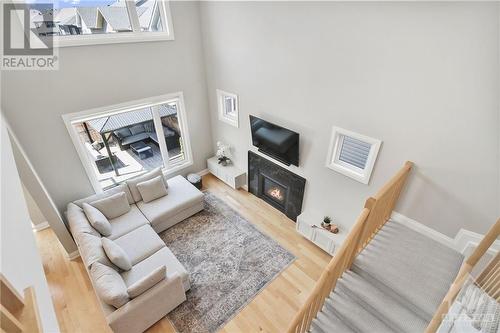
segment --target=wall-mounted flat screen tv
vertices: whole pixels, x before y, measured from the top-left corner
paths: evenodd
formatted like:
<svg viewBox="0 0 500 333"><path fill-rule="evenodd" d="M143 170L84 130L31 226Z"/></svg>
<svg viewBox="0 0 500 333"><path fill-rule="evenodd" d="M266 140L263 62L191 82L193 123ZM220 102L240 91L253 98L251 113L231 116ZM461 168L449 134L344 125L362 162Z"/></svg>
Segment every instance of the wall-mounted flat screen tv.
<svg viewBox="0 0 500 333"><path fill-rule="evenodd" d="M287 165L299 165L299 134L295 132L280 126L274 124L254 116L250 115L250 121L252 140L253 145L257 147L259 151Z"/></svg>

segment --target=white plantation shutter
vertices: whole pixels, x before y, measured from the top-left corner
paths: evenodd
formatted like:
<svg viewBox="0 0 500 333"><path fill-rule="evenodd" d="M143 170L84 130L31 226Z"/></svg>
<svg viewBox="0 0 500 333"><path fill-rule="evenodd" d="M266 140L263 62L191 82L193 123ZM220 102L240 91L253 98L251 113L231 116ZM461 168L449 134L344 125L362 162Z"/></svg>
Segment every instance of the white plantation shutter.
<svg viewBox="0 0 500 333"><path fill-rule="evenodd" d="M335 126L333 126L329 150L327 157L326 167L336 171L367 185L368 183L378 154L382 141Z"/></svg>
<svg viewBox="0 0 500 333"><path fill-rule="evenodd" d="M365 169L367 161L370 151L372 145L371 144L355 138L349 136L343 135L342 138L342 142L338 159L343 162L347 163L361 169Z"/></svg>
<svg viewBox="0 0 500 333"><path fill-rule="evenodd" d="M231 97L225 97L225 110L226 114L230 114L234 112L234 99Z"/></svg>

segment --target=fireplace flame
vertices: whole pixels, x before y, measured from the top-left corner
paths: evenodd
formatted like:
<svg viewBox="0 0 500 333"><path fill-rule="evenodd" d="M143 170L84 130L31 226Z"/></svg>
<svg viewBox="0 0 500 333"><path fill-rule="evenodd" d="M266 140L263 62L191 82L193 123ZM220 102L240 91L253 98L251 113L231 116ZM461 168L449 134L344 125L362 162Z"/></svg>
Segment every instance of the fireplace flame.
<svg viewBox="0 0 500 333"><path fill-rule="evenodd" d="M276 188L278 187L274 187L268 191L268 194L273 197L279 200L279 201L283 201L284 200L284 196L281 190L282 189Z"/></svg>

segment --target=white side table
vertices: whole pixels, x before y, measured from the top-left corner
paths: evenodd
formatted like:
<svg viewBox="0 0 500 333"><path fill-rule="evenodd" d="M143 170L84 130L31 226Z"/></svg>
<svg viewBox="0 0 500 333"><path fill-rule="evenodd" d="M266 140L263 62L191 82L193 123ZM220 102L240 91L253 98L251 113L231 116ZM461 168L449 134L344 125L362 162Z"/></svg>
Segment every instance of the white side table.
<svg viewBox="0 0 500 333"><path fill-rule="evenodd" d="M246 185L246 172L242 171L237 167L232 164L225 166L219 165L217 157L213 157L207 160L207 165L210 172L215 176L230 186L235 189L237 189L245 185Z"/></svg>
<svg viewBox="0 0 500 333"><path fill-rule="evenodd" d="M321 224L323 217L304 212L297 217L296 229L300 234L331 255L333 255L336 249L340 247L340 246L347 236L347 231L339 227L339 233L335 234L322 228Z"/></svg>

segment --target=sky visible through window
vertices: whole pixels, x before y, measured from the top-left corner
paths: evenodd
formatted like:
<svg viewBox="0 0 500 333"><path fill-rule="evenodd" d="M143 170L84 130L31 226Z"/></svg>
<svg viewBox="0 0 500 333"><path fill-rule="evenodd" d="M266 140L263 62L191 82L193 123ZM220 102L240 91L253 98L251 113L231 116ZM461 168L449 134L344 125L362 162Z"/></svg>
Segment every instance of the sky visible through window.
<svg viewBox="0 0 500 333"><path fill-rule="evenodd" d="M64 0L57 1L43 0L27 0L26 3L33 4L32 8L43 9L49 6L53 6L54 9L68 8L83 7L102 7L110 5L118 1L114 0L72 0L68 1Z"/></svg>

